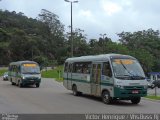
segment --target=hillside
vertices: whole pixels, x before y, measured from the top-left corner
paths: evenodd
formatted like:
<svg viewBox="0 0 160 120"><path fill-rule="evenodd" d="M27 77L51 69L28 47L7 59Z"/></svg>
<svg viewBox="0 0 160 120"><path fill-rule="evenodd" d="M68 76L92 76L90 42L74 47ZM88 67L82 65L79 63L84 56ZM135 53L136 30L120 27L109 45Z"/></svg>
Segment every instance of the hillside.
<svg viewBox="0 0 160 120"><path fill-rule="evenodd" d="M0 10L0 65L8 65L10 62L20 60L33 60L38 62L42 66L50 66L58 64L63 64L65 59L71 56L71 44L72 46L71 34L64 29L64 26L59 19L58 15L54 14L47 10L43 9L36 19L29 18L22 13L16 13L14 10L13 12L5 11ZM100 37L97 39L92 39L88 40L84 31L76 27L73 31L73 50L74 56L94 55L98 54L117 53L130 55L135 57L139 60L142 65L145 72L152 71L160 71L160 35L159 30L155 30L151 29L134 32L133 33L129 32L124 32L117 34L119 37L119 42L114 42L110 38L106 37ZM69 29L70 32L70 26Z"/></svg>

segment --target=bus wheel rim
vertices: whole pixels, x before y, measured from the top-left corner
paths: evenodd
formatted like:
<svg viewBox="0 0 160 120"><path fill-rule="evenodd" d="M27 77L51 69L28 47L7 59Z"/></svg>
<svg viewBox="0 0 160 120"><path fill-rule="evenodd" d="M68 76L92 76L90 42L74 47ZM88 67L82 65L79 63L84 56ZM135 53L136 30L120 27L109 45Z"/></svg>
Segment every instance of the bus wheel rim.
<svg viewBox="0 0 160 120"><path fill-rule="evenodd" d="M76 88L74 86L73 90L73 94L76 95Z"/></svg>
<svg viewBox="0 0 160 120"><path fill-rule="evenodd" d="M104 102L107 102L109 98L109 95L107 94L105 94L103 98L104 98Z"/></svg>

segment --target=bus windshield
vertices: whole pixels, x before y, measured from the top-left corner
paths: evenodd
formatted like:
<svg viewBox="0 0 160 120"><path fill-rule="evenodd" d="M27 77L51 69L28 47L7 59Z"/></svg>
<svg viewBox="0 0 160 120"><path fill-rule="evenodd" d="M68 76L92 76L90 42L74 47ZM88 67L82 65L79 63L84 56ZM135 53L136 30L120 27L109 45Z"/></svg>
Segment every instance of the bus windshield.
<svg viewBox="0 0 160 120"><path fill-rule="evenodd" d="M23 64L21 68L21 72L24 74L40 74L40 69L38 65L33 63L28 63L30 64L26 63L28 64Z"/></svg>
<svg viewBox="0 0 160 120"><path fill-rule="evenodd" d="M112 59L111 63L112 61L113 70L115 77L119 79L129 79L134 80L145 79L145 76L142 68L137 60L131 59Z"/></svg>

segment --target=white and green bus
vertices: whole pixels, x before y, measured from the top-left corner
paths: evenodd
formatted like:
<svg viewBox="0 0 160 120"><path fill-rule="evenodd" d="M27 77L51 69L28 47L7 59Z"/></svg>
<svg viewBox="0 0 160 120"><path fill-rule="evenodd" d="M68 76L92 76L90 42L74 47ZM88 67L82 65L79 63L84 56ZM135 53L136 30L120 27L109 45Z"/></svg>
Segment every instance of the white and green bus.
<svg viewBox="0 0 160 120"><path fill-rule="evenodd" d="M145 78L145 75L141 66L137 59L131 56L118 54L102 54L104 55L86 56L69 58L65 61L64 68L63 78L64 80L63 84L67 89L72 90L74 95L76 96L82 94L82 93L96 96L101 97L102 97L102 99L105 104L109 104L114 100L132 100L130 101L134 104L138 104L140 102L141 98L142 97L147 95L147 82Z"/></svg>
<svg viewBox="0 0 160 120"><path fill-rule="evenodd" d="M41 82L41 77L40 68L38 64L39 63L37 63L33 61L19 61L15 62L11 62L9 65L9 73L8 71L9 81L13 84L11 85L16 85L20 87L23 87L27 85L36 85L36 87L39 87Z"/></svg>

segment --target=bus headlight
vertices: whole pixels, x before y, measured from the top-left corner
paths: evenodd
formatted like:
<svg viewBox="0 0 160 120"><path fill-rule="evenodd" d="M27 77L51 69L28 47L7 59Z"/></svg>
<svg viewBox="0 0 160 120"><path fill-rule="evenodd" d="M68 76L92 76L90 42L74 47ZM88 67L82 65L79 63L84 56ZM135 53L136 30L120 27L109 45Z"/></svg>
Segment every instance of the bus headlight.
<svg viewBox="0 0 160 120"><path fill-rule="evenodd" d="M120 85L117 85L115 86L121 89L124 89L124 87Z"/></svg>
<svg viewBox="0 0 160 120"><path fill-rule="evenodd" d="M25 79L25 76L22 76L22 79Z"/></svg>
<svg viewBox="0 0 160 120"><path fill-rule="evenodd" d="M144 89L147 89L149 87L146 85L145 84Z"/></svg>

